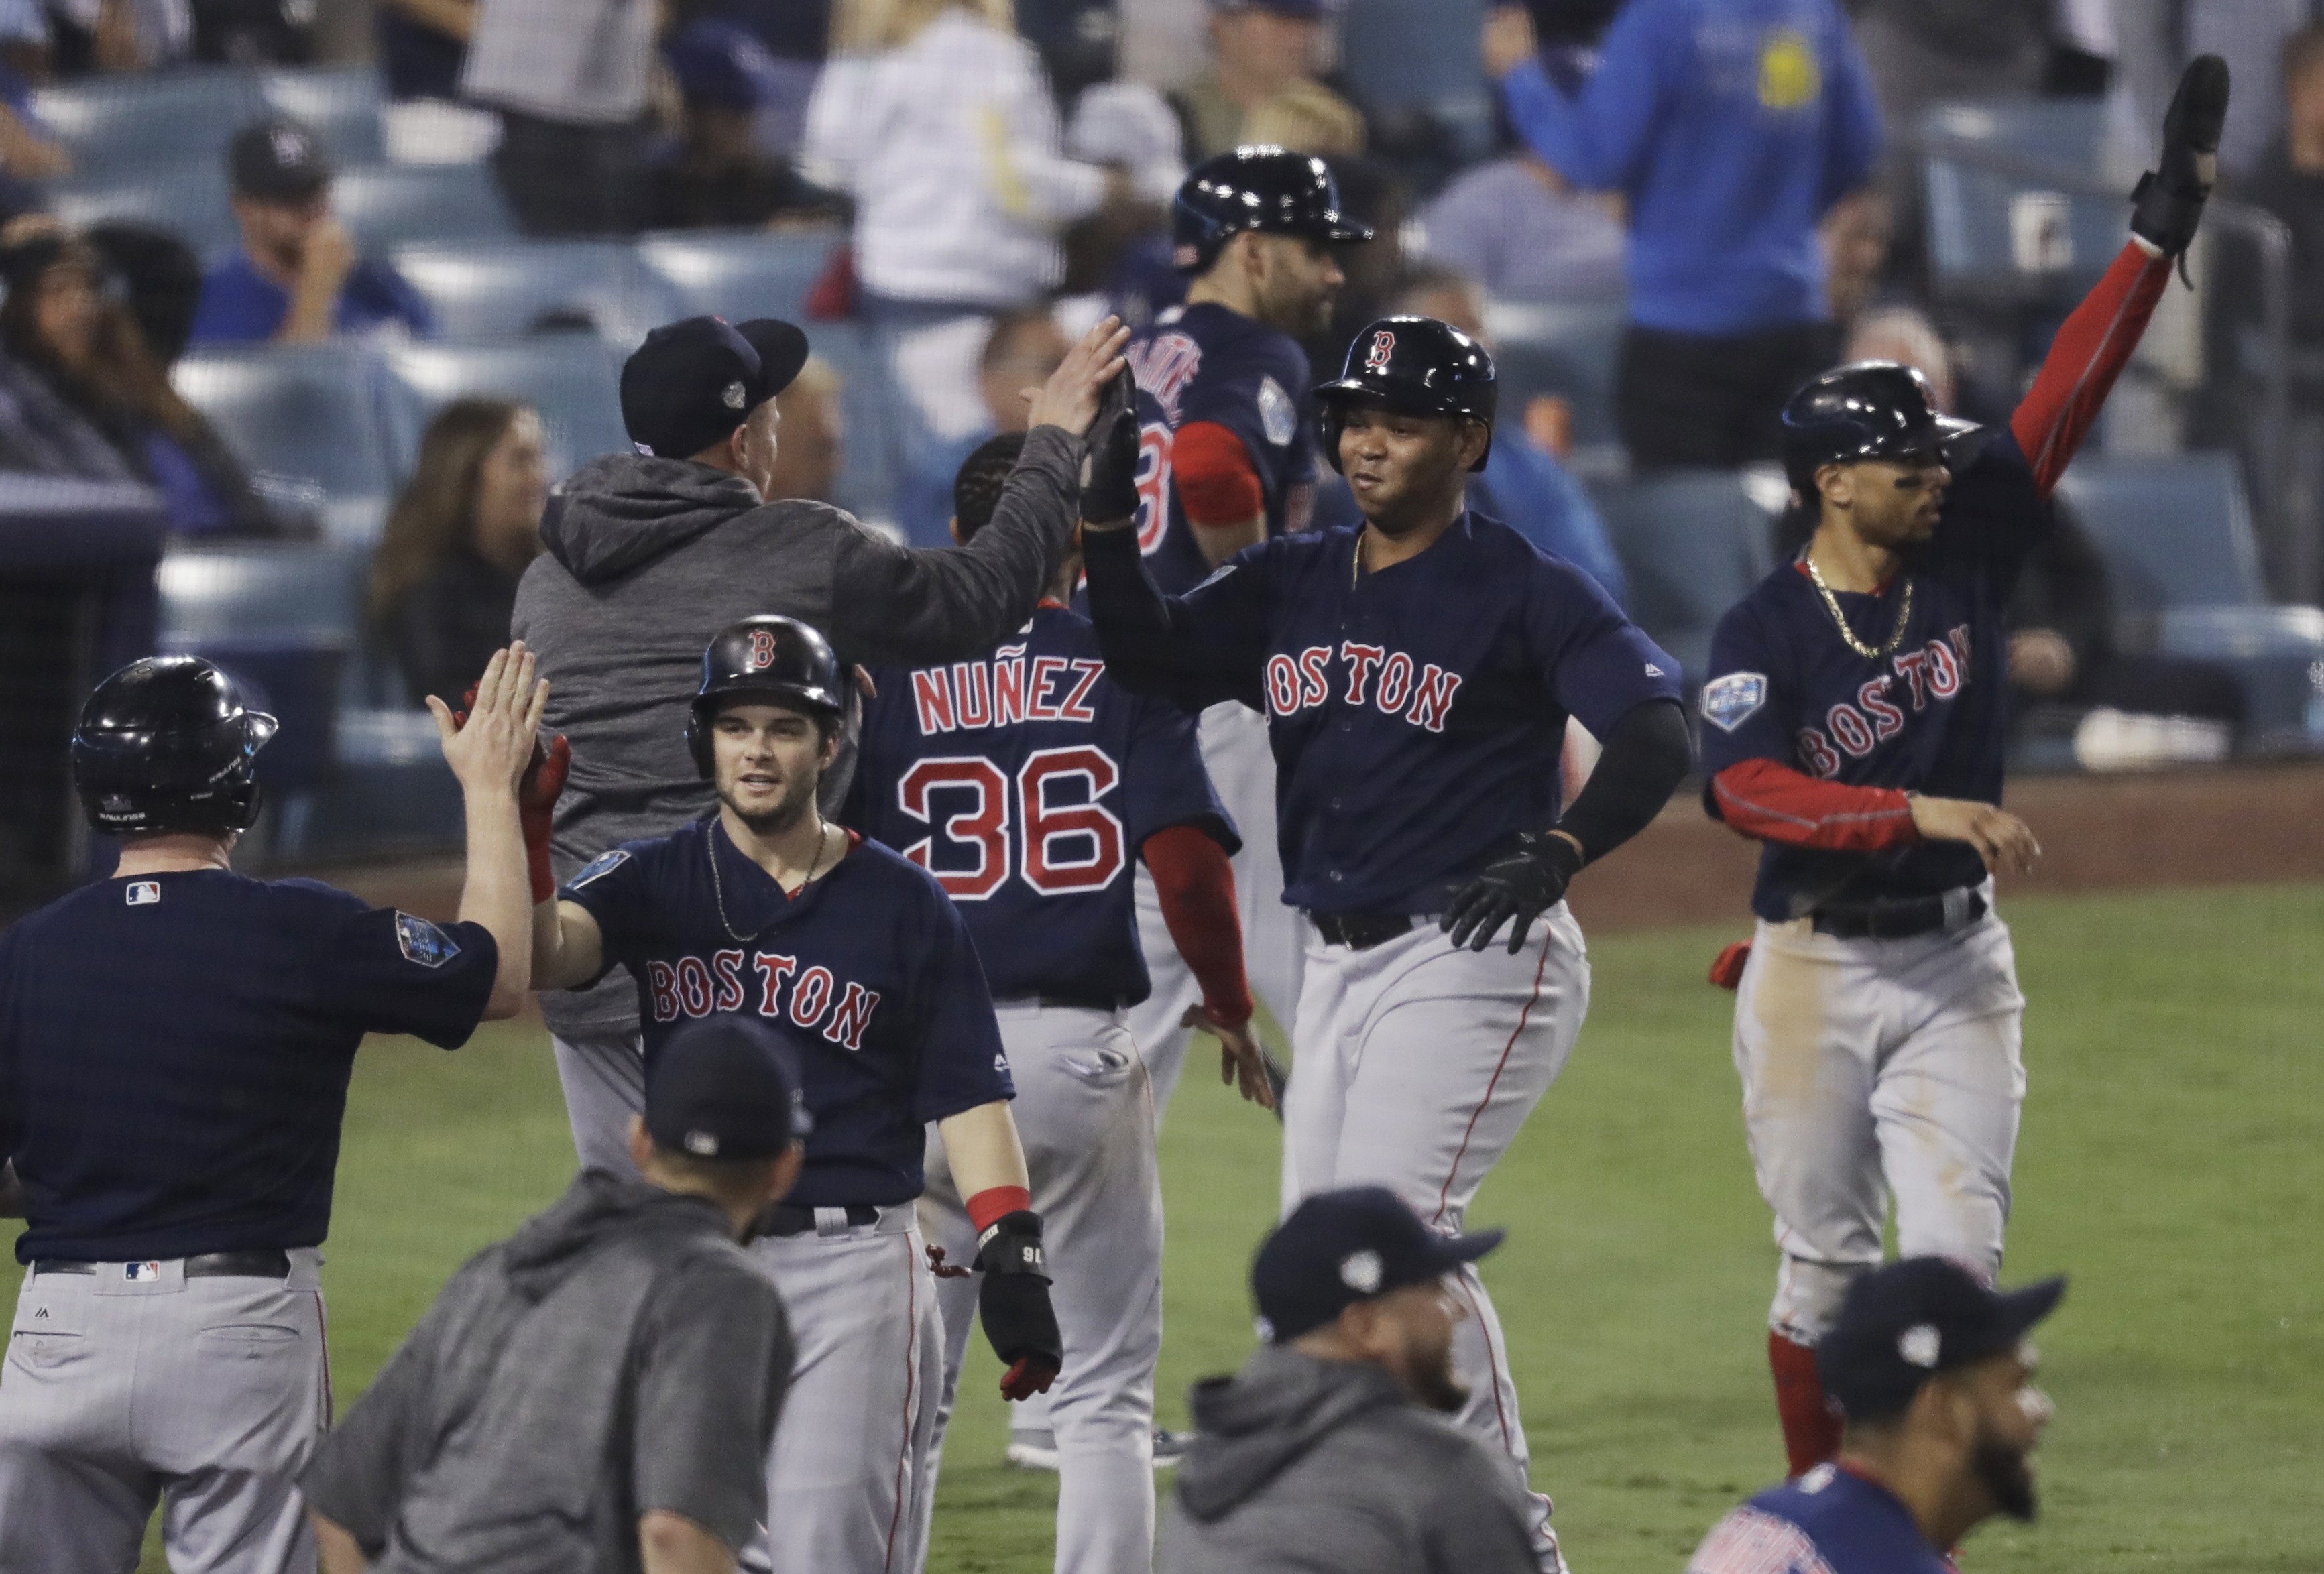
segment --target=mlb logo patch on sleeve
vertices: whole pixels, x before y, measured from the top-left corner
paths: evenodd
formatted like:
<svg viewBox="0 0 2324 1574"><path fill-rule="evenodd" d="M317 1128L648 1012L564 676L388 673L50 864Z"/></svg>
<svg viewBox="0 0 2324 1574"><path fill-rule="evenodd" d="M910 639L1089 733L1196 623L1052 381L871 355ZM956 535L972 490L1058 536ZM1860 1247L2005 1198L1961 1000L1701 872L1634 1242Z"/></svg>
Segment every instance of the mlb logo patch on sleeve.
<svg viewBox="0 0 2324 1574"><path fill-rule="evenodd" d="M1755 672L1736 672L1720 677L1704 685L1701 701L1701 712L1704 719L1729 733L1764 705L1767 690L1767 677Z"/></svg>
<svg viewBox="0 0 2324 1574"><path fill-rule="evenodd" d="M395 916L395 926L400 947L405 959L423 967L435 969L458 955L461 949L451 937L429 921L398 911Z"/></svg>
<svg viewBox="0 0 2324 1574"><path fill-rule="evenodd" d="M143 880L128 882L125 895L126 904L130 906L153 905L160 903L161 893L158 881Z"/></svg>
<svg viewBox="0 0 2324 1574"><path fill-rule="evenodd" d="M623 850L613 850L604 853L589 863L567 883L567 888L578 888L608 873L628 861L631 855Z"/></svg>

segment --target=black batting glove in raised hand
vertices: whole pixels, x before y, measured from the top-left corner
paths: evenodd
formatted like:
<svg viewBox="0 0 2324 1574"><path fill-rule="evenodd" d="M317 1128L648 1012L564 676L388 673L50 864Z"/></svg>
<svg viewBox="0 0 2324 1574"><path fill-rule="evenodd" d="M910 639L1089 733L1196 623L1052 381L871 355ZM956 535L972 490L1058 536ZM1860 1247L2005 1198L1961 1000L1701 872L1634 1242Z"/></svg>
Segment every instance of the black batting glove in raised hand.
<svg viewBox="0 0 2324 1574"><path fill-rule="evenodd" d="M1543 830L1520 833L1514 851L1494 861L1454 895L1439 925L1455 946L1483 952L1505 921L1513 920L1507 948L1513 955L1521 950L1531 924L1561 899L1570 881L1585 861L1574 842L1565 836Z"/></svg>
<svg viewBox="0 0 2324 1574"><path fill-rule="evenodd" d="M2216 157L2229 98L2229 73L2226 62L2218 55L2197 56L2186 68L2164 117L2163 148L2158 169L2144 174L2133 192L2132 232L2169 258L2181 257L2193 240L2205 203L2216 179Z"/></svg>
<svg viewBox="0 0 2324 1574"><path fill-rule="evenodd" d="M1017 1401L1047 1391L1062 1367L1062 1339L1051 1302L1041 1243L1042 1223L1038 1215L1026 1210L1005 1214L983 1232L974 1266L982 1274L979 1300L980 1315L987 1338L1006 1369L1000 1384L1004 1399Z"/></svg>
<svg viewBox="0 0 2324 1574"><path fill-rule="evenodd" d="M1091 428L1083 468L1079 506L1082 520L1109 525L1130 518L1139 504L1137 483L1140 439L1136 407L1136 384L1126 367L1105 389Z"/></svg>

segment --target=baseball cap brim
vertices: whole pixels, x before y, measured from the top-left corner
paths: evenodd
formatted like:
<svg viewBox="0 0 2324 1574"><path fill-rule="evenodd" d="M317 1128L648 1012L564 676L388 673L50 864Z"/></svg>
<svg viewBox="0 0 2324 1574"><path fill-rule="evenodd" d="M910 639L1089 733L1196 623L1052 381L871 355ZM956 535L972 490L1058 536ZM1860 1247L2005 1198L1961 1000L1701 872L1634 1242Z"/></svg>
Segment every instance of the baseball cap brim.
<svg viewBox="0 0 2324 1574"><path fill-rule="evenodd" d="M1377 238L1375 226L1354 220L1337 211L1331 211L1321 216L1317 229L1314 232L1319 238L1334 243L1366 243Z"/></svg>
<svg viewBox="0 0 2324 1574"><path fill-rule="evenodd" d="M2007 1339L2006 1348L2053 1312L2061 1300L2067 1285L2066 1276L2057 1275L2015 1291L1997 1294L1997 1322Z"/></svg>
<svg viewBox="0 0 2324 1574"><path fill-rule="evenodd" d="M757 352L762 366L758 389L761 399L771 398L787 389L798 374L811 354L807 337L801 329L785 320L770 319L751 319L733 326L736 332Z"/></svg>
<svg viewBox="0 0 2324 1574"><path fill-rule="evenodd" d="M1505 1240L1506 1231L1499 1229L1488 1229L1456 1236L1439 1238L1431 1247L1441 1272L1447 1272L1480 1259L1497 1248Z"/></svg>

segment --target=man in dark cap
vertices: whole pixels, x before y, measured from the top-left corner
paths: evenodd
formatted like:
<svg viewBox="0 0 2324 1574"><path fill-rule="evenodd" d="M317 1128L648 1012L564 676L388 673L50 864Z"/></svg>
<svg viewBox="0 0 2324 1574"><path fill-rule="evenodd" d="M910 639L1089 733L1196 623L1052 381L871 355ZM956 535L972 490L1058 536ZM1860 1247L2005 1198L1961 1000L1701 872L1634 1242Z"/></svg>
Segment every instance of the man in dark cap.
<svg viewBox="0 0 2324 1574"><path fill-rule="evenodd" d="M1899 1260L1857 1280L1815 1354L1823 1391L1845 1419L1839 1456L1728 1514L1694 1553L1688 1574L1757 1574L1768 1569L1815 1570L1819 1574L1953 1574L1950 1552L1977 1525L1997 1513L2030 1522L2036 1509L2031 1454L2052 1414L2051 1401L2031 1383L2037 1358L2025 1336L2060 1302L2067 1281L2055 1276L2015 1292L1997 1293L1950 1258L1922 1256Z"/></svg>
<svg viewBox="0 0 2324 1574"><path fill-rule="evenodd" d="M642 1569L650 1574L726 1569L766 1517L765 1456L788 1385L795 1346L775 1286L741 1246L800 1174L805 1122L779 1024L720 1016L689 1026L666 1045L627 1139L639 1179L586 1170L556 1205L465 1266L318 1453L302 1482L327 1574L450 1569Z"/></svg>
<svg viewBox="0 0 2324 1574"><path fill-rule="evenodd" d="M1133 421L1126 399L1116 395L1101 419L1100 392L1124 366L1118 353L1127 336L1110 318L1090 330L1031 402L1032 429L989 527L965 549L907 550L826 503L774 499L780 394L807 360L807 336L788 322L693 318L655 330L624 366L620 395L635 454L607 456L582 467L551 499L541 529L547 549L521 581L512 619L554 685L547 724L570 737L574 771L555 818L553 874L566 879L621 842L664 834L715 811L715 800L683 736L706 647L721 629L762 612L796 618L825 635L844 664L911 666L982 656L1029 619L1080 515L1077 479L1091 424ZM628 1165L620 1133L640 1103L642 1069L634 983L618 967L587 990L543 996L581 1162L618 1171ZM852 775L853 749L844 728L841 753L825 778L824 808L835 811Z"/></svg>
<svg viewBox="0 0 2324 1574"><path fill-rule="evenodd" d="M295 118L275 115L247 124L234 136L227 153L233 207L242 234L243 249L208 275L191 332L194 342L307 342L399 330L424 339L437 331L431 310L410 284L384 262L358 257L352 236L330 212L333 165L317 133Z"/></svg>
<svg viewBox="0 0 2324 1574"><path fill-rule="evenodd" d="M1299 1205L1259 1249L1251 1275L1262 1344L1239 1375L1198 1383L1191 1398L1198 1432L1180 1471L1159 1566L1162 1574L1250 1574L1326 1569L1350 1574L1534 1574L1541 1568L1528 1525L1528 1505L1505 1459L1449 1420L1469 1398L1452 1362L1452 1330L1465 1314L1454 1274L1499 1244L1499 1229L1451 1237L1434 1232L1388 1188L1367 1186L1316 1192Z"/></svg>

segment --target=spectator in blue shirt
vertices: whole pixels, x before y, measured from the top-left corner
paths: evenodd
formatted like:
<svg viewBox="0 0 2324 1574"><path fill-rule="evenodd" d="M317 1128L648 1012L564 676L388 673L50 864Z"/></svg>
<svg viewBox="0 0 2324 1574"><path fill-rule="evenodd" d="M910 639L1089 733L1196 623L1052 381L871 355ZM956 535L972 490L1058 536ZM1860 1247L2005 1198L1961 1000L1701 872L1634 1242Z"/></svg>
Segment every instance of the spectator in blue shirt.
<svg viewBox="0 0 2324 1574"><path fill-rule="evenodd" d="M1834 204L1868 181L1878 153L1879 123L1865 65L1837 0L1630 0L1607 32L1595 70L1583 77L1573 51L1540 56L1528 14L1508 6L1488 17L1484 51L1515 125L1532 150L1578 188L1621 192L1630 210L1630 316L1618 386L1619 422L1635 465L1734 465L1777 456L1779 407L1796 384L1829 364L1831 337L1817 224Z"/></svg>
<svg viewBox="0 0 2324 1574"><path fill-rule="evenodd" d="M425 339L436 332L432 313L412 287L385 263L357 257L352 238L331 213L329 191L334 169L314 132L294 119L275 115L245 126L233 138L228 157L234 210L242 233L243 249L208 274L191 334L195 343L255 342L302 343L397 331Z"/></svg>

